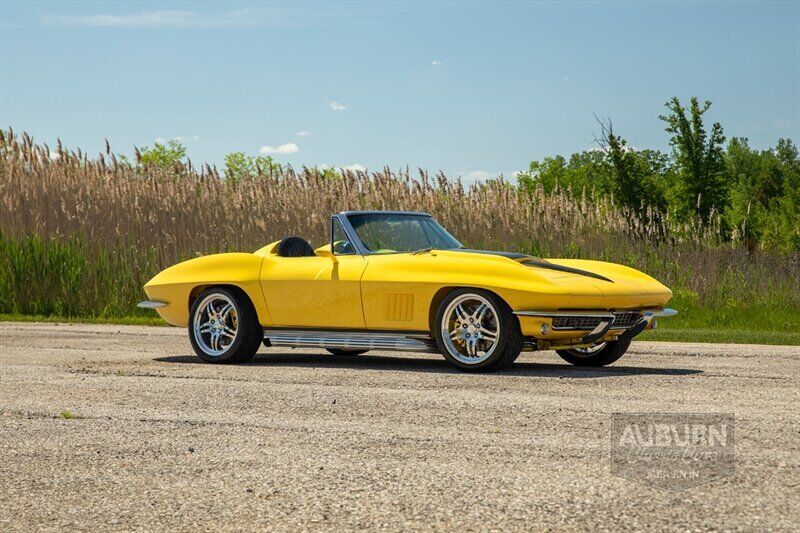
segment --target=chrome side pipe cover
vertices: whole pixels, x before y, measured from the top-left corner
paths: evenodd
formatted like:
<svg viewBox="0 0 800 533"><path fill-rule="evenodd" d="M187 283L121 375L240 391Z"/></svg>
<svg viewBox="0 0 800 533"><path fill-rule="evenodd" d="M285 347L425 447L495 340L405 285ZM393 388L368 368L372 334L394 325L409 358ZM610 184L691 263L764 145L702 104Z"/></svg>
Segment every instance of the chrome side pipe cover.
<svg viewBox="0 0 800 533"><path fill-rule="evenodd" d="M290 330L266 329L264 336L264 345L271 346L352 349L409 351L418 352L439 353L436 344L429 336L423 335L418 336L400 333L331 331L311 330Z"/></svg>

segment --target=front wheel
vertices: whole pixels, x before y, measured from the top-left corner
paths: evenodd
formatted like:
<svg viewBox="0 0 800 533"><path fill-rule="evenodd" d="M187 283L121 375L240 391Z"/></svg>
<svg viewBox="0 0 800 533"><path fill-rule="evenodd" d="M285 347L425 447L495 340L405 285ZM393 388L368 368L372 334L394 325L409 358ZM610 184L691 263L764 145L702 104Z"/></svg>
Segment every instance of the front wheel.
<svg viewBox="0 0 800 533"><path fill-rule="evenodd" d="M211 288L202 292L194 302L191 308L189 328L190 342L196 354L204 361L214 363L237 363L247 361L255 355L263 338L263 330L260 326L256 312L251 302L243 292L227 288Z"/></svg>
<svg viewBox="0 0 800 533"><path fill-rule="evenodd" d="M520 330L519 322L508 305L496 295L488 291L473 289L458 289L449 293L440 304L436 317L435 335L438 347L446 359L461 370L477 372L497 370L511 365L521 351L524 339Z"/></svg>
<svg viewBox="0 0 800 533"><path fill-rule="evenodd" d="M608 341L595 344L586 348L579 348L563 350L557 350L558 355L567 362L577 366L600 367L612 364L624 355L630 345L631 340L625 340L623 341Z"/></svg>

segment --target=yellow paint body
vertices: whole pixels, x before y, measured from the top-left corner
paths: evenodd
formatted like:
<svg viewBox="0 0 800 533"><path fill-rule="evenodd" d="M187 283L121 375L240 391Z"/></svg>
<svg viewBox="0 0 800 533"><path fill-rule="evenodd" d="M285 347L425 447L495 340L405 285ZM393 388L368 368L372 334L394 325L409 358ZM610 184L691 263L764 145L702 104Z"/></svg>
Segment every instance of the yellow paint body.
<svg viewBox="0 0 800 533"><path fill-rule="evenodd" d="M316 257L281 257L275 254L276 242L252 254L238 253L212 255L187 261L164 270L144 286L149 299L168 303L156 311L172 325L187 326L192 299L204 289L216 285L231 285L241 288L254 304L261 324L266 327L301 327L305 328L413 331L431 331L431 315L447 290L462 287L486 289L497 294L515 311L586 310L615 310L661 308L670 300L672 291L651 277L626 266L598 261L550 259L551 263L580 269L607 277L611 282L573 273L523 265L519 261L502 256L464 251L436 251L416 254L405 253L331 256L329 246L318 248ZM557 343L564 341L576 342L576 332L551 331L543 336L541 324L550 324L550 319L519 316L523 335Z"/></svg>

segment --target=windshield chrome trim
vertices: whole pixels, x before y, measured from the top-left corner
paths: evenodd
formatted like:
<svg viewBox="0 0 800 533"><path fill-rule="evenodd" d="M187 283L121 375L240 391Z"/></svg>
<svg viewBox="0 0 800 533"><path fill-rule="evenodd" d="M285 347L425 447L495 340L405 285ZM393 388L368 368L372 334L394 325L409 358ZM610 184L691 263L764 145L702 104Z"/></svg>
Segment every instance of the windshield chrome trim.
<svg viewBox="0 0 800 533"><path fill-rule="evenodd" d="M398 215L421 216L432 218L433 217L429 213L417 211L391 210L354 210L352 211L343 211L337 214L340 215L346 216L357 215L378 215L382 214L387 215Z"/></svg>

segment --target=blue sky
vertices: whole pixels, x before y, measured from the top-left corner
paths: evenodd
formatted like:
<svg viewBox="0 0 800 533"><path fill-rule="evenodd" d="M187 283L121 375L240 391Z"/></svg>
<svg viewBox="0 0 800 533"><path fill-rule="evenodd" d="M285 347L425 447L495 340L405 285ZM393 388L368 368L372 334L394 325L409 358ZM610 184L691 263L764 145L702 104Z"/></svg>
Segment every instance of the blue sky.
<svg viewBox="0 0 800 533"><path fill-rule="evenodd" d="M700 2L452 3L60 2L2 2L0 6L0 126L31 133L37 140L52 143L59 136L66 145L99 153L108 137L115 152L131 153L132 146L152 145L156 139L182 138L193 161L219 163L228 151L271 152L279 162L302 165L419 167L475 177L527 168L529 160L590 148L598 128L593 114L613 119L615 129L634 146L667 149L667 136L658 118L668 97L711 99L715 103L707 116L722 123L727 136L747 136L755 147L773 146L781 136L800 140L800 3L794 1L747 3Z"/></svg>

